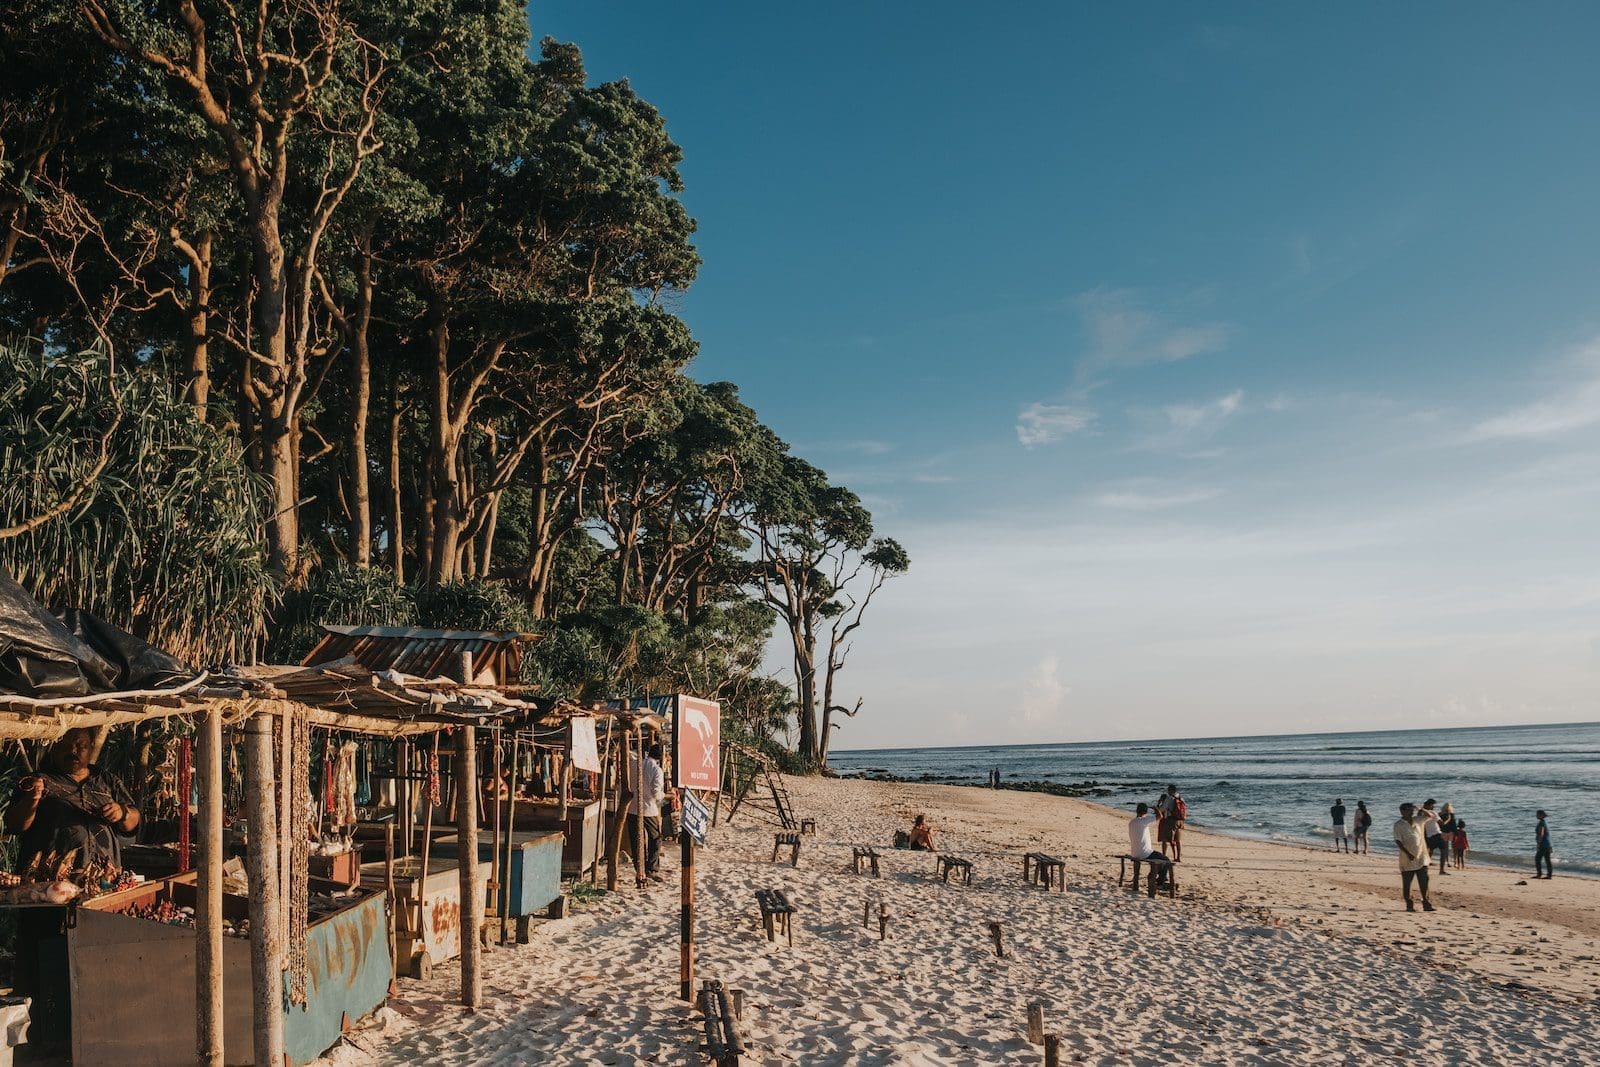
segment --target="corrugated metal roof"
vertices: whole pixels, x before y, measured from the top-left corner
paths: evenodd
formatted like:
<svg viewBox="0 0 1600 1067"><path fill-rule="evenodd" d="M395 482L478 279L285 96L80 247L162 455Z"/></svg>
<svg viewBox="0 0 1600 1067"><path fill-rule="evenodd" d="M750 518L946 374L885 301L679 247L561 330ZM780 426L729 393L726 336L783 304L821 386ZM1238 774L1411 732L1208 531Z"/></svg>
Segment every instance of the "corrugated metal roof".
<svg viewBox="0 0 1600 1067"><path fill-rule="evenodd" d="M325 635L304 662L308 666L349 658L372 672L392 669L421 678L454 677L463 652L472 654L474 680L498 684L514 684L520 681L523 646L536 640L536 635L514 632L489 632L372 626L324 626Z"/></svg>

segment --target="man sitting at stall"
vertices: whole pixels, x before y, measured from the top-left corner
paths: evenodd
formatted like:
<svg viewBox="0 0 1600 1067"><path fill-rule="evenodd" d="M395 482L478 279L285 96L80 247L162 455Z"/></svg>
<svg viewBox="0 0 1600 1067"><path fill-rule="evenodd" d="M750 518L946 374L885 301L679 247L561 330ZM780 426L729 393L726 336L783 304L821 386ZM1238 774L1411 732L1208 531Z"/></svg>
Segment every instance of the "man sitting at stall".
<svg viewBox="0 0 1600 1067"><path fill-rule="evenodd" d="M18 871L25 871L42 858L62 858L76 850L76 867L104 864L121 867L119 835L131 834L140 824L140 815L120 782L91 763L97 732L91 728L70 729L50 749L39 773L21 779L5 812L5 830L19 836Z"/></svg>

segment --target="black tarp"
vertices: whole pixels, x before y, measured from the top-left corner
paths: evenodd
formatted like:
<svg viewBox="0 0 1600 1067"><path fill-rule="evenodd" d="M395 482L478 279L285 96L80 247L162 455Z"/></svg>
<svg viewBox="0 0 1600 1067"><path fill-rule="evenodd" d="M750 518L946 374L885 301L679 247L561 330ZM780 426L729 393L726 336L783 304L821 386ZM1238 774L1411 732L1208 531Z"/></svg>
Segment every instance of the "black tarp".
<svg viewBox="0 0 1600 1067"><path fill-rule="evenodd" d="M165 687L193 676L194 671L178 660L86 612L70 610L64 623L38 603L4 568L0 566L0 691L40 698L86 696L98 693Z"/></svg>

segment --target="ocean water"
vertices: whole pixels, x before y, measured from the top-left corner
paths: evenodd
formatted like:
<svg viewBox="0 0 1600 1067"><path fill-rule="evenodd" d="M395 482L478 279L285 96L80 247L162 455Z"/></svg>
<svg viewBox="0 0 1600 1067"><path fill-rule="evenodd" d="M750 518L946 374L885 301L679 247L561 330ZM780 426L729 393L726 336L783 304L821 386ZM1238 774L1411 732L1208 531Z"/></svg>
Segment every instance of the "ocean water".
<svg viewBox="0 0 1600 1067"><path fill-rule="evenodd" d="M983 785L991 768L999 768L1005 781L1041 781L1067 785L1093 784L1104 793L1087 798L1109 806L1129 808L1140 799L1151 803L1168 783L1178 783L1188 805L1191 824L1241 836L1327 844L1332 839L1329 809L1336 797L1345 800L1351 826L1357 800L1364 800L1373 817L1372 851L1394 852L1391 830L1400 802L1449 801L1467 825L1472 861L1532 869L1535 810L1546 810L1558 872L1600 875L1600 840L1586 829L1600 808L1600 723L1578 724L1016 746L838 751L830 755L830 765L840 774L886 772L905 778Z"/></svg>

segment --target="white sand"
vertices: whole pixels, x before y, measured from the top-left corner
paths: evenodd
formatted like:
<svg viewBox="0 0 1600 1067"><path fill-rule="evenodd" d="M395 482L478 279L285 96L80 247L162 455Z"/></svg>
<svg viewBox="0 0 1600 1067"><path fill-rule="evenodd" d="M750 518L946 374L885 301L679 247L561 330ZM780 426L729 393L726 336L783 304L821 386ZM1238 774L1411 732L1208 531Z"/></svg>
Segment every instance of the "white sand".
<svg viewBox="0 0 1600 1067"><path fill-rule="evenodd" d="M770 862L773 826L745 814L717 829L700 862L699 974L746 990L747 1064L1039 1064L1043 1054L1025 1041L1026 1004L1047 1002L1047 1028L1062 1035L1065 1063L1368 1063L1400 1054L1415 1063L1600 1063L1593 1031L1600 934L1600 881L1572 879L1516 884L1526 876L1485 867L1436 879L1438 913L1404 912L1392 849L1364 859L1190 832L1179 899L1151 898L1116 887L1113 855L1126 849L1125 817L1085 802L1040 795L936 786L812 780L790 782L798 810L819 820L820 834L805 841L798 870ZM493 951L486 957L485 1008L471 1015L454 1004L459 972L452 963L427 984L403 980L390 1008L328 1057L336 1065L383 1063L700 1064L698 1014L678 1000L676 847L666 850L667 883L607 896L564 921L539 924L531 945ZM975 859L972 888L934 882L931 856L883 847L916 811L929 814L946 849ZM767 942L759 927L754 889L783 887L800 906L793 948ZM1019 853L1037 848L1068 862L1068 891L1049 893L1021 882ZM885 857L882 882L849 873L849 841L876 841ZM863 901L881 891L893 915L888 942L861 925ZM996 959L986 928L991 918L1005 921L1007 958Z"/></svg>

